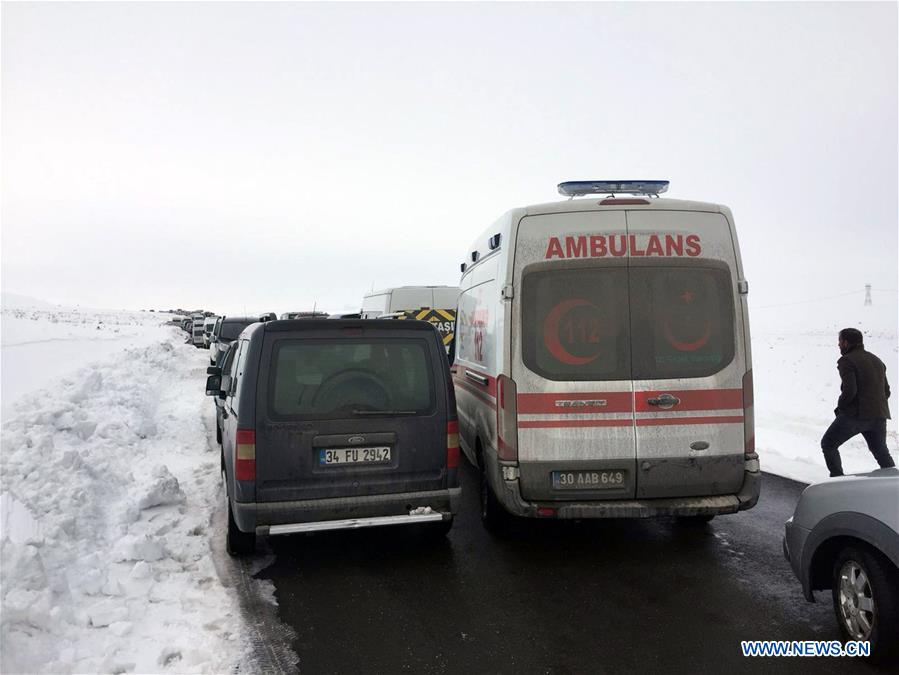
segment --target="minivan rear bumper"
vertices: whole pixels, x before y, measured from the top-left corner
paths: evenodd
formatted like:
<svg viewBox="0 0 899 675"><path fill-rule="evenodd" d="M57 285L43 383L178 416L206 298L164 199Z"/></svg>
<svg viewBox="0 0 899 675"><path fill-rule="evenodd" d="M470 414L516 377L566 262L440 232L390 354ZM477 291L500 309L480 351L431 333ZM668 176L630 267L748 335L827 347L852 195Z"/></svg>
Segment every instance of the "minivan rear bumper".
<svg viewBox="0 0 899 675"><path fill-rule="evenodd" d="M495 493L508 511L520 517L543 517L551 510L553 517L563 519L611 518L648 518L664 516L699 516L729 514L754 507L759 498L761 482L761 472L744 471L744 483L738 493L723 495L652 499L631 499L573 502L530 502L522 499L518 480L504 480L500 477L494 476ZM538 509L543 509L543 513L538 513Z"/></svg>
<svg viewBox="0 0 899 675"><path fill-rule="evenodd" d="M235 521L241 531L267 535L273 526L297 526L292 531L312 531L318 529L342 529L371 526L423 522L428 519L409 518L409 512L422 507L430 507L432 511L447 519L458 512L461 496L461 487L440 490L365 496L263 503L251 503L231 502ZM303 527L316 523L333 523L335 527ZM370 519L390 518L395 516L403 517L398 519L376 522ZM278 527L274 533L286 533L292 530L285 527ZM341 525L333 521L345 521Z"/></svg>

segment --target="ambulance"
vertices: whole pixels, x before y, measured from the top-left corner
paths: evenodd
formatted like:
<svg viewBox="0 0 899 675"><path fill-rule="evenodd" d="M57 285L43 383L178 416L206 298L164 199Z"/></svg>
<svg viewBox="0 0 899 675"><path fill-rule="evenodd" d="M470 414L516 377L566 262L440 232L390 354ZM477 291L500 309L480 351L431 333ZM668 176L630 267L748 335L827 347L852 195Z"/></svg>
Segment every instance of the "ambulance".
<svg viewBox="0 0 899 675"><path fill-rule="evenodd" d="M759 498L761 472L754 444L753 393L746 282L731 210L722 205L662 198L669 181L573 181L557 186L569 200L514 209L503 215L472 244L462 263L456 334L452 352L461 448L480 473L481 517L488 530L503 530L514 516L568 519L674 516L699 521L752 508Z"/></svg>

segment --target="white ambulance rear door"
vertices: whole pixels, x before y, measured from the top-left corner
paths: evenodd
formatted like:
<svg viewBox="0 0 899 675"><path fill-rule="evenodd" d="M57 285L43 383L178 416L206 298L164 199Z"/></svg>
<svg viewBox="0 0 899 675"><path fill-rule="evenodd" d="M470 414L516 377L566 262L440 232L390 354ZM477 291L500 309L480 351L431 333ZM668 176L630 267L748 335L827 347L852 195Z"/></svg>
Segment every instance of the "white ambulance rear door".
<svg viewBox="0 0 899 675"><path fill-rule="evenodd" d="M531 501L618 499L633 497L635 490L636 453L630 361L626 230L625 211L591 210L528 215L520 221L516 241L513 277L514 296L511 323L511 376L517 388L517 440L522 496Z"/></svg>
<svg viewBox="0 0 899 675"><path fill-rule="evenodd" d="M629 280L636 431L636 497L653 498L732 494L742 485L744 466L742 379L746 371L742 313L737 291L738 271L735 248L728 221L720 212L647 209L627 212L627 226L631 243Z"/></svg>

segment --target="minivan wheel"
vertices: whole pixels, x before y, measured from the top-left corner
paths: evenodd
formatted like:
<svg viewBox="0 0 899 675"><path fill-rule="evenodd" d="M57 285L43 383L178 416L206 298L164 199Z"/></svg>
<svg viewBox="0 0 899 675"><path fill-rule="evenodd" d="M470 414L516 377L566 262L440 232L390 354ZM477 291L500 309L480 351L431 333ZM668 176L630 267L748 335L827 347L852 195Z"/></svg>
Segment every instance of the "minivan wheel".
<svg viewBox="0 0 899 675"><path fill-rule="evenodd" d="M482 458L480 465L480 490L481 520L486 529L492 533L499 534L506 532L509 525L509 515L499 502L490 486L486 471L486 467Z"/></svg>
<svg viewBox="0 0 899 675"><path fill-rule="evenodd" d="M256 537L255 532L246 533L239 530L233 516L230 500L226 495L226 499L228 519L226 542L226 548L228 553L233 556L241 556L253 553L255 549L255 543Z"/></svg>
<svg viewBox="0 0 899 675"><path fill-rule="evenodd" d="M832 594L835 613L844 640L866 641L870 643L872 660L883 663L899 661L899 571L879 553L864 548L846 547L838 554L833 565Z"/></svg>

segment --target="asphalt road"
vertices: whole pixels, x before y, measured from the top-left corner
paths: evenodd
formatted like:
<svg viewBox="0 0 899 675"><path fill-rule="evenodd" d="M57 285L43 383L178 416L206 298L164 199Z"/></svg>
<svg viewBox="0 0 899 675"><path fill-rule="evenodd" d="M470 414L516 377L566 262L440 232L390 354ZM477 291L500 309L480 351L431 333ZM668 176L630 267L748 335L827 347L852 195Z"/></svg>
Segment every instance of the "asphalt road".
<svg viewBox="0 0 899 675"><path fill-rule="evenodd" d="M270 636L273 642L288 634L302 673L498 673L745 672L874 673L879 671L858 658L743 658L740 640L839 640L829 593L818 593L818 604L807 603L780 549L783 526L805 485L766 474L760 503L752 511L718 518L708 525L687 526L670 519L645 521L527 522L509 538L495 538L479 522L475 472L467 464L463 473L464 505L447 540L429 544L403 528L273 538L260 542L260 554L242 565L246 575L271 562L254 576L274 582L280 621L290 627Z"/></svg>

